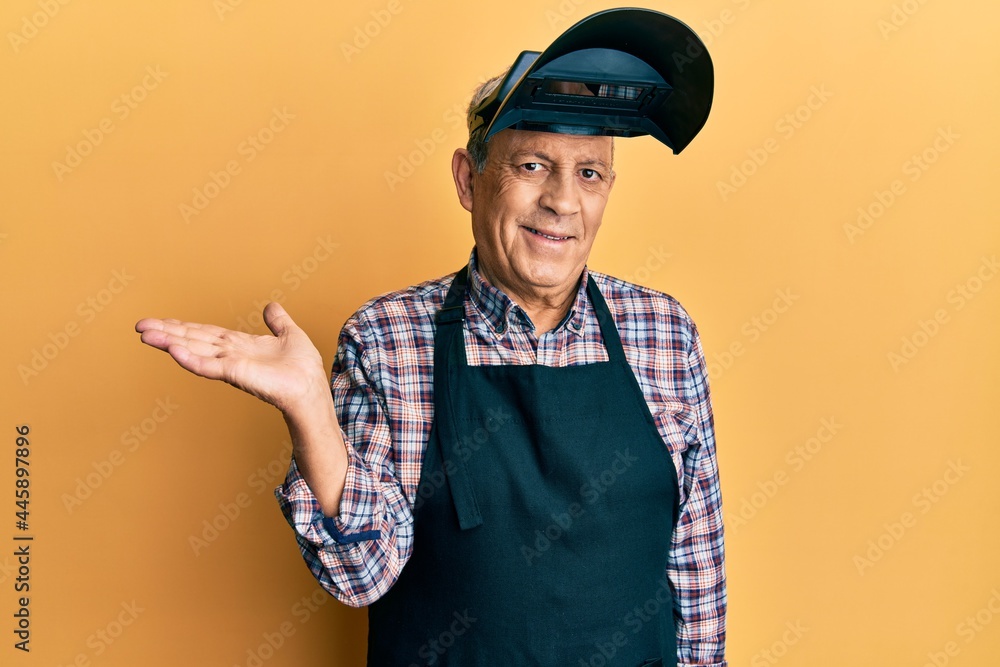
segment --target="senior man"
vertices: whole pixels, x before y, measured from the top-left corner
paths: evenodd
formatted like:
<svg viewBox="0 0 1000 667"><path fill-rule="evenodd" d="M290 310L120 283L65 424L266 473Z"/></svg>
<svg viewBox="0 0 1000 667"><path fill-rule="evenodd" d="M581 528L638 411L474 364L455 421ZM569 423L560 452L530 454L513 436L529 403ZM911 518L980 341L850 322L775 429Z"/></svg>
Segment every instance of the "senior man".
<svg viewBox="0 0 1000 667"><path fill-rule="evenodd" d="M602 12L577 23L542 54L524 51L507 73L478 88L469 107L470 143L453 154L452 173L460 204L470 213L475 246L461 271L372 299L343 326L330 383L319 352L279 304L269 303L263 314L273 336L257 336L175 320L140 320L141 341L167 351L181 366L201 376L223 380L280 408L291 433L294 451L286 481L275 491L308 565L323 587L345 604L369 607L368 665L723 665L726 603L721 511L712 415L703 354L696 327L676 299L588 269L587 261L613 186L613 137L651 134L679 153L704 125L711 99L711 63L693 32L669 16L633 9Z"/></svg>

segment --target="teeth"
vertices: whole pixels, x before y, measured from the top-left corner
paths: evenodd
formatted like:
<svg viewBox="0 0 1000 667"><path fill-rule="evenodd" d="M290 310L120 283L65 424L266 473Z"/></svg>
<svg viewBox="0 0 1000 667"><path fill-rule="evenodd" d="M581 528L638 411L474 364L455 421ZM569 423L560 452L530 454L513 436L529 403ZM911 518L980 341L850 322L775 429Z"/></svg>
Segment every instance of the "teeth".
<svg viewBox="0 0 1000 667"><path fill-rule="evenodd" d="M565 240L569 238L568 236L562 237L557 237L542 233L538 230L531 228L527 228L532 232L545 238L553 240Z"/></svg>

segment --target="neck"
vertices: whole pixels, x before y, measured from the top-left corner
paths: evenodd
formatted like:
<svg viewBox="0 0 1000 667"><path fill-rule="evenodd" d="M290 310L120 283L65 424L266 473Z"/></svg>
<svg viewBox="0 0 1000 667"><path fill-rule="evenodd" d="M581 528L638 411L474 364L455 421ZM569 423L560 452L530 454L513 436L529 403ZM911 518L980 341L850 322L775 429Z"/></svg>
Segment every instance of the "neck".
<svg viewBox="0 0 1000 667"><path fill-rule="evenodd" d="M579 284L579 278L575 283L547 290L521 289L498 280L487 267L480 263L477 268L481 275L490 284L504 293L524 310L535 326L536 335L540 335L554 329L565 317L575 300Z"/></svg>

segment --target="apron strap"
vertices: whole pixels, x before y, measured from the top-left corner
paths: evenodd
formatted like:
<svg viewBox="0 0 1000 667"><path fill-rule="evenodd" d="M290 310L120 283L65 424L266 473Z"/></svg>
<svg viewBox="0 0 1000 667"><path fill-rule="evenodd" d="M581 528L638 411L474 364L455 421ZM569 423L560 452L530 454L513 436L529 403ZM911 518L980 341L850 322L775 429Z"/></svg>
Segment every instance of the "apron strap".
<svg viewBox="0 0 1000 667"><path fill-rule="evenodd" d="M468 279L468 264L456 273L445 299L443 306L436 315L436 321L437 325L454 323L464 320L464 302Z"/></svg>
<svg viewBox="0 0 1000 667"><path fill-rule="evenodd" d="M648 407L637 376L625 356L620 336L605 300L592 277L588 275L588 294L596 314L610 362L620 365L628 378L635 397L642 409L645 419L658 432L658 427ZM679 505L675 505L674 522L678 517Z"/></svg>
<svg viewBox="0 0 1000 667"><path fill-rule="evenodd" d="M435 406L445 406L444 414L435 414L435 423L440 432L436 439L440 444L440 454L443 470L449 470L446 443L453 444L459 442L455 428L452 398L453 375L458 368L466 364L464 336L464 304L468 274L468 266L464 266L455 276L442 308L435 317L438 328L435 338L434 359ZM484 523L464 460L451 460L453 472L446 477L461 530L471 529Z"/></svg>
<svg viewBox="0 0 1000 667"><path fill-rule="evenodd" d="M621 340L608 306L605 300L592 276L588 274L588 280L587 291L601 330L604 344L610 361L624 364L628 367L627 361L625 357Z"/></svg>

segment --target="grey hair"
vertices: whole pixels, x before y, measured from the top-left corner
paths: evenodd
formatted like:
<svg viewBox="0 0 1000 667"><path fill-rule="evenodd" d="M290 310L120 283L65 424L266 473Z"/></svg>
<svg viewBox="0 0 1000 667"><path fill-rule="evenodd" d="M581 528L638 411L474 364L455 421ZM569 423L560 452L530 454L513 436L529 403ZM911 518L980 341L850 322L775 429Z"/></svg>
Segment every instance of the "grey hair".
<svg viewBox="0 0 1000 667"><path fill-rule="evenodd" d="M484 137L487 125L483 124L471 132L466 147L473 162L474 167L477 173L482 174L485 168L488 157L488 144ZM508 67L498 74L480 84L474 91L467 110L467 125L471 124L473 110L495 90L507 74L510 68ZM614 137L611 139L611 162L609 166L613 175L614 153Z"/></svg>
<svg viewBox="0 0 1000 667"><path fill-rule="evenodd" d="M488 144L485 140L486 124L480 126L470 133L467 145L467 149L473 162L476 172L481 174L485 168L488 156ZM485 99L494 92L508 72L509 67L502 72L480 84L474 91L467 112L467 125L471 122L473 110Z"/></svg>

